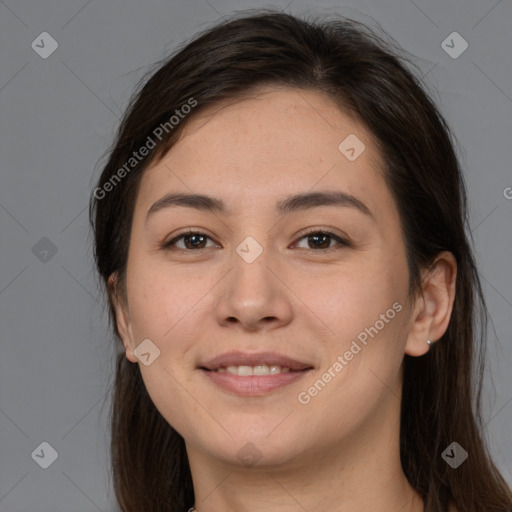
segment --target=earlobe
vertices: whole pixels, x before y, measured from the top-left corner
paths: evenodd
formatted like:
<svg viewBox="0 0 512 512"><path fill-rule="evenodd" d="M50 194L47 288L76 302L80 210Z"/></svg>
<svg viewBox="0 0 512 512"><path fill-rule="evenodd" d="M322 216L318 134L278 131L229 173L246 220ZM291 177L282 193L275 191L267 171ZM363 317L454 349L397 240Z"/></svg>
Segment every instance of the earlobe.
<svg viewBox="0 0 512 512"><path fill-rule="evenodd" d="M118 272L113 272L108 279L108 290L115 313L115 319L118 331L126 352L126 356L129 361L134 363L139 362L134 354L135 344L132 332L128 306L127 302L121 295L118 285Z"/></svg>
<svg viewBox="0 0 512 512"><path fill-rule="evenodd" d="M433 343L440 339L446 331L449 323L455 298L455 291L457 268L456 260L452 253L446 251L440 253L429 270L423 273L422 288L416 301L413 310L408 338L405 349L406 354L417 357L423 355L429 351Z"/></svg>

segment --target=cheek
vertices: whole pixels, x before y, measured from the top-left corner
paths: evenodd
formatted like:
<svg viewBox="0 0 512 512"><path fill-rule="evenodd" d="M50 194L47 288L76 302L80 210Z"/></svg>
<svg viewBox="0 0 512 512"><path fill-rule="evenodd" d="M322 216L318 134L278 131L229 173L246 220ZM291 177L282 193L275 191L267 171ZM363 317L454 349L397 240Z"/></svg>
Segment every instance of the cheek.
<svg viewBox="0 0 512 512"><path fill-rule="evenodd" d="M151 400L162 416L180 433L184 434L190 431L196 417L203 417L204 411L199 405L206 402L201 397L201 390L196 389L192 377L190 351L196 346L201 334L201 327L195 319L197 315L199 301L206 292L202 289L206 286L197 279L191 281L182 277L167 275L154 266L151 268L134 271L129 294L132 329L137 344L146 339L151 340L158 349L158 356L147 366L142 363L138 363L144 383Z"/></svg>
<svg viewBox="0 0 512 512"><path fill-rule="evenodd" d="M171 266L152 263L145 265L140 265L132 269L132 278L128 285L128 292L130 308L130 314L134 331L141 337L153 337L164 345L168 338L175 339L179 331L181 339L183 326L186 325L186 317L194 314L194 309L208 290L208 280L203 278L200 272L187 273Z"/></svg>
<svg viewBox="0 0 512 512"><path fill-rule="evenodd" d="M389 331L391 323L395 329L399 324L394 319L399 316L396 310L400 306L393 307L393 303L400 303L404 308L408 289L408 280L407 269L404 258L398 252L394 254L370 256L335 270L325 276L309 278L300 285L294 286L294 290L301 299L301 304L311 312L315 313L320 320L319 324L329 327L329 336L337 342L347 342L377 322L379 330Z"/></svg>
<svg viewBox="0 0 512 512"><path fill-rule="evenodd" d="M327 413L321 412L325 442L350 433L359 431L364 423L373 424L372 417L376 419L383 410L395 410L399 403L401 379L401 366L405 341L405 325L406 311L405 304L397 301L392 303L382 300L382 308L370 303L364 310L357 310L352 306L352 311L345 317L344 326L339 327L336 341L325 343L327 358L319 373L304 383L297 398L299 406L304 413L301 429L305 437L315 437L318 427L318 420L314 418L320 410Z"/></svg>
<svg viewBox="0 0 512 512"><path fill-rule="evenodd" d="M326 357L323 363L321 382L308 394L311 398L319 389L323 397L317 401L320 408L337 402L343 410L366 410L382 398L382 393L388 393L388 388L395 385L403 357L408 325L407 308L408 275L405 260L399 253L387 257L377 258L360 268L337 274L329 282L328 293L319 293L318 289L304 288L304 301L329 328L329 332L323 340ZM322 385L328 381L324 393Z"/></svg>

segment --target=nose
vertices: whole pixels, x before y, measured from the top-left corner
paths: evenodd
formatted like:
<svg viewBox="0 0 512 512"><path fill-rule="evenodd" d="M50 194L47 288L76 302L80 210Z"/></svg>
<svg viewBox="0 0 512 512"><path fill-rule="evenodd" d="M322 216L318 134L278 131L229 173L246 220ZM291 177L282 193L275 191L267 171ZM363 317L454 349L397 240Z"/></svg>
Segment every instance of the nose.
<svg viewBox="0 0 512 512"><path fill-rule="evenodd" d="M224 327L236 328L249 332L261 331L265 332L289 324L293 317L294 307L292 301L293 293L286 284L286 276L282 264L280 267L270 256L267 251L263 251L254 261L250 262L237 254L232 255L232 269L221 283L219 297L215 305L217 321Z"/></svg>

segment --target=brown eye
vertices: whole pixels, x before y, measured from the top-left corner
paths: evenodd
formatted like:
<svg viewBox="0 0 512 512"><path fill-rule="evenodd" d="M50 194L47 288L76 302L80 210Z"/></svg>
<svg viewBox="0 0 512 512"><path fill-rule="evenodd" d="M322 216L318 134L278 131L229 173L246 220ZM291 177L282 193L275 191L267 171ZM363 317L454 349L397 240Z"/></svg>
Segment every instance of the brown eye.
<svg viewBox="0 0 512 512"><path fill-rule="evenodd" d="M180 250L196 250L203 249L207 248L205 244L207 239L211 239L209 236L201 232L189 231L179 235L168 242L165 242L162 246L163 249L171 250L175 247ZM183 240L184 245L181 247L177 246L177 242Z"/></svg>
<svg viewBox="0 0 512 512"><path fill-rule="evenodd" d="M304 235L298 241L306 239L308 242L308 247L304 247L307 249L320 250L327 250L335 248L340 248L337 246L349 246L348 242L331 232L325 231L312 231ZM331 245L332 240L339 242L335 245Z"/></svg>

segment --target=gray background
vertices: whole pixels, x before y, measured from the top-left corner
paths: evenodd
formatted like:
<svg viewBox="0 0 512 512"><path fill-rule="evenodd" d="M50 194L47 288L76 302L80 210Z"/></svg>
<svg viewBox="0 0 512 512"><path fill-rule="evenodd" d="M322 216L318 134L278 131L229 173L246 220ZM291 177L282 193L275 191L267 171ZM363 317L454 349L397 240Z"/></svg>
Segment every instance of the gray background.
<svg viewBox="0 0 512 512"><path fill-rule="evenodd" d="M511 171L512 97L511 65L512 35L512 6L509 0L369 0L342 3L289 1L270 4L255 1L195 0L188 1L0 0L0 177L0 310L1 332L0 389L0 511L5 512L116 511L109 480L108 459L108 393L112 380L112 346L93 268L87 213L88 199L99 171L98 160L111 143L118 120L137 81L154 62L162 58L179 43L233 11L248 8L278 6L296 14L337 12L375 25L376 21L403 47L410 52L462 146L461 157L468 185L475 249L495 330L489 337L489 372L486 378L484 411L491 450L506 478L512 483L512 446L510 433L512 419L511 324L512 304L511 253L512 175ZM440 45L455 30L470 44L467 50L454 59ZM58 49L45 60L30 46L45 31L58 42ZM50 457L47 448L43 458L39 445L46 440L58 453L58 458L45 470L35 461Z"/></svg>

